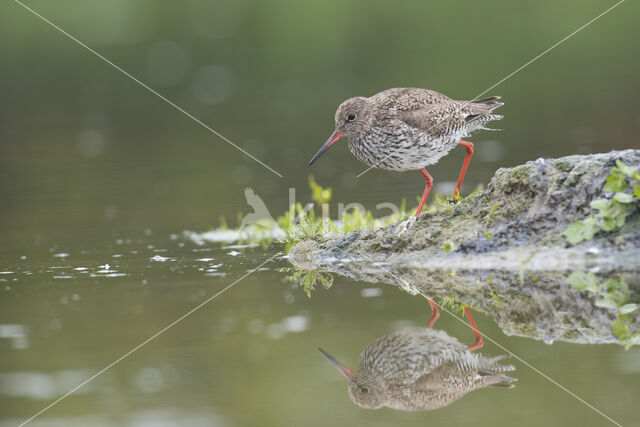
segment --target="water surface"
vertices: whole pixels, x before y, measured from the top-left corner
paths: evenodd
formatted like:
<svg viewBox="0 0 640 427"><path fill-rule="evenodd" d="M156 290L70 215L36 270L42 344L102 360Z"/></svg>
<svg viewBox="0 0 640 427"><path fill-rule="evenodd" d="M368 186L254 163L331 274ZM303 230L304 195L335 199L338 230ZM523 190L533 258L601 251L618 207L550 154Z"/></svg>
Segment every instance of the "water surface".
<svg viewBox="0 0 640 427"><path fill-rule="evenodd" d="M371 2L211 1L163 2L31 2L27 4L283 174L280 179L11 1L1 3L0 52L0 339L0 426L16 426L284 248L227 247L222 243L197 244L183 235L184 230L203 231L216 227L222 214L232 223L238 213L248 213L243 190L250 185L276 215L288 209L289 187L307 201L307 162L332 131L334 109L347 97L372 94L389 87L429 87L458 99L470 99L609 7L598 1L486 2ZM329 290L319 285L310 298L286 279L289 262L280 255L29 423L34 426L137 426L461 425L603 425L607 420L516 360L517 388L479 390L440 410L424 413L361 410L349 400L344 380L316 350L319 345L353 368L362 349L376 337L407 325L425 325L429 317L427 301L390 285L359 282L336 276ZM637 107L640 55L636 46L638 3L627 2L486 95L503 95L503 131L475 135L476 150L462 192L489 181L496 169L537 158L638 147L640 116ZM617 344L588 345L506 336L490 317L474 313L482 331L623 425L638 425L636 403L640 394L640 355L638 347L625 351ZM356 177L365 168L337 144L312 170L320 184L334 188L333 215L339 203L359 202L372 209L381 202L413 201L424 189L419 174L375 171ZM450 191L464 156L456 150L431 169L438 191ZM444 312L437 326L466 344L474 338L467 327ZM488 342L482 353L496 357L504 352Z"/></svg>

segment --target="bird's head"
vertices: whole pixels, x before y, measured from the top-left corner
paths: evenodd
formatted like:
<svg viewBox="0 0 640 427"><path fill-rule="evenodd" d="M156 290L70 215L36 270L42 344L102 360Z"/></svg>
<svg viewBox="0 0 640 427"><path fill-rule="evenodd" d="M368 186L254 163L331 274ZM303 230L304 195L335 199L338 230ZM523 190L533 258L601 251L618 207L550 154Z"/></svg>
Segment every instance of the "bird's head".
<svg viewBox="0 0 640 427"><path fill-rule="evenodd" d="M309 163L311 165L326 151L337 141L344 136L349 137L355 136L366 123L365 117L366 113L367 98L361 97L354 97L343 102L338 108L335 115L335 129L333 133L320 149L317 154L313 157Z"/></svg>
<svg viewBox="0 0 640 427"><path fill-rule="evenodd" d="M347 368L334 358L323 350L319 348L320 353L348 380L348 392L350 397L354 403L361 407L369 409L377 409L384 406L383 393L381 386L373 377L354 372Z"/></svg>

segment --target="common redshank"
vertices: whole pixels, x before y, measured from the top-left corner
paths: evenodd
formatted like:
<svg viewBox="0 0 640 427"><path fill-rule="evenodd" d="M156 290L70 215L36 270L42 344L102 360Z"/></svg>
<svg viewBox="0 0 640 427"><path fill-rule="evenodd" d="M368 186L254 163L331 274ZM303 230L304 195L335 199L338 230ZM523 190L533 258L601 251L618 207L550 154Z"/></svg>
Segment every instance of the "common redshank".
<svg viewBox="0 0 640 427"><path fill-rule="evenodd" d="M408 327L380 337L367 346L360 355L358 371L354 372L347 368L323 350L319 350L339 372L348 380L348 392L353 402L362 407L373 409L384 407L403 410L430 410L440 408L457 400L467 393L476 389L486 387L513 387L516 380L503 373L515 370L514 366L498 364L506 356L501 356L490 358L471 351L482 346L482 338L469 311L464 309L476 335L476 344L467 347L441 330L435 330L430 327L438 317L437 307L431 299L432 317L427 327Z"/></svg>
<svg viewBox="0 0 640 427"><path fill-rule="evenodd" d="M501 115L493 114L493 111L503 105L497 96L469 101L457 101L435 91L418 88L393 88L378 93L370 97L354 97L343 102L338 108L335 115L335 130L309 163L311 165L338 140L344 136L348 138L349 149L359 160L372 167L396 171L419 170L425 179L426 187L422 195L416 214L420 214L433 184L433 179L424 167L434 164L457 145L463 146L466 150L466 156L460 172L455 192L458 196L467 169L474 151L474 145L470 142L462 140L476 130L485 129L488 122L501 119Z"/></svg>

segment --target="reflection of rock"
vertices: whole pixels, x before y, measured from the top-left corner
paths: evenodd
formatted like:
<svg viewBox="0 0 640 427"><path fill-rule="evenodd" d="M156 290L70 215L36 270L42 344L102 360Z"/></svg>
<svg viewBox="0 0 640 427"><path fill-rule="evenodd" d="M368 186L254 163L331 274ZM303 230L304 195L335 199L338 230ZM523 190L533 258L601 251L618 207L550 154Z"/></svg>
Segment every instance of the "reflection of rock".
<svg viewBox="0 0 640 427"><path fill-rule="evenodd" d="M397 284L412 294L419 293L427 297L451 298L482 309L493 316L506 333L531 337L547 341L560 340L583 343L618 342L609 325L616 314L605 308L595 307L593 296L573 290L566 282L566 277L571 270L598 271L603 276L623 273L634 297L640 297L640 216L636 210L620 230L598 235L592 241L570 248L562 234L570 223L583 218L590 212L589 201L611 195L601 191L605 181L617 159L632 165L640 165L640 149L607 153L548 160L541 159L510 169L500 169L484 191L456 205L427 212L415 220L409 219L387 227L363 229L318 241L304 241L292 247L290 261L301 268L320 268L359 280Z"/></svg>
<svg viewBox="0 0 640 427"><path fill-rule="evenodd" d="M443 331L424 327L408 327L380 337L367 346L360 356L358 370L354 373L322 350L323 354L347 379L349 394L354 403L362 407L374 409L382 407L404 410L430 410L445 406L459 399L467 393L476 389L490 386L503 387L512 387L515 380L503 373L516 369L512 366L497 363L505 356L489 358L477 353L473 353L463 344Z"/></svg>
<svg viewBox="0 0 640 427"><path fill-rule="evenodd" d="M389 283L399 286L411 294L420 294L424 296L458 301L480 309L491 315L506 334L534 338L550 343L557 340L579 343L618 343L610 324L616 317L615 311L595 305L596 297L586 292L581 292L571 288L566 280L569 272L530 269L524 266L522 270L511 270L483 269L476 266L472 269L466 269L461 261L449 270L422 268L416 263L397 263L393 257L378 266L366 259L337 262L335 258L325 263L314 257L314 266L360 281ZM635 271L622 273L635 299L640 298L640 278ZM598 274L600 281L617 276L610 272ZM636 321L633 330L640 329L640 322ZM289 257L293 263L297 264L295 257Z"/></svg>

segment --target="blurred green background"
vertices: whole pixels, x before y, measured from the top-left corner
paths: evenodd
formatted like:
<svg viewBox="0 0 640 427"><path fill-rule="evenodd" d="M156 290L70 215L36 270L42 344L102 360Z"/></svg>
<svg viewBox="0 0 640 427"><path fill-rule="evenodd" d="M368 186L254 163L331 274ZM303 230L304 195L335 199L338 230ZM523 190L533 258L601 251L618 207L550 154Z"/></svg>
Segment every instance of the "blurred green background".
<svg viewBox="0 0 640 427"><path fill-rule="evenodd" d="M333 130L334 111L345 98L370 95L390 87L426 87L460 100L473 98L614 4L608 1L492 0L482 1L275 1L28 0L26 4L281 173L279 178L11 0L0 3L0 270L13 272L2 277L0 325L20 325L30 336L26 349L2 340L0 356L2 426L16 424L208 296L269 257L272 252L225 258L228 277L207 277L194 266L200 248L173 244L169 234L216 227L220 214L232 218L249 211L242 190L250 185L275 214L287 210L288 188L297 188L299 200L307 200L307 175L313 173L320 184L334 188L334 203L359 202L370 208L381 202L414 201L425 185L420 175L373 170L357 179L364 168L340 141L311 168L306 164ZM343 279L309 300L284 286L281 273L269 272L253 275L235 296L229 294L174 334L149 346L113 373L42 418L41 425L348 425L433 424L532 425L599 425L604 419L518 364L519 388L476 392L440 412L417 414L359 409L350 402L341 379L314 350L320 344L353 367L360 350L374 338L404 322L421 323L427 304L387 287L380 298L362 299L357 284ZM626 0L623 4L486 94L503 96L501 132L480 132L471 139L477 146L462 192L487 183L497 169L540 158L640 147L639 3ZM487 332L627 426L638 420L632 403L638 397L638 353L611 346L552 345L502 336L490 319L479 317ZM460 148L429 169L439 191L450 191L464 157ZM310 323L304 333L269 338L268 325L301 313ZM88 277L69 269L83 267L96 271L107 262L129 274L126 278ZM160 249L184 263L177 267L159 267L148 260ZM25 373L48 372L55 391L34 393L43 377L19 376ZM463 340L465 332L443 316L443 327ZM114 240L131 238L137 246L123 249ZM217 259L231 250L210 249ZM487 354L501 354L490 346Z"/></svg>
<svg viewBox="0 0 640 427"><path fill-rule="evenodd" d="M13 231L48 234L63 229L66 236L73 230L84 236L106 230L206 228L217 224L220 213L233 217L245 207L243 188L251 185L275 213L287 209L288 186L306 194L306 177L312 171L321 184L334 187L335 202L359 201L372 209L378 202L398 202L403 196L412 202L424 189L420 175L376 170L355 178L365 168L339 143L310 169L306 163L333 130L333 114L341 101L356 94L368 96L390 87L427 87L457 99L471 99L615 3L599 1L448 1L434 2L334 1L312 2L278 1L87 1L29 1L28 5L283 174L280 179L12 1L0 4L4 24L0 28L0 121L0 221L3 235L18 245L24 238ZM477 133L472 139L477 145L465 189L487 182L498 167L515 165L532 159L640 146L640 112L637 107L640 90L640 52L637 48L639 4L629 0L488 93L504 97L503 120L493 125L504 131ZM429 169L437 184L455 181L464 157L460 148Z"/></svg>

